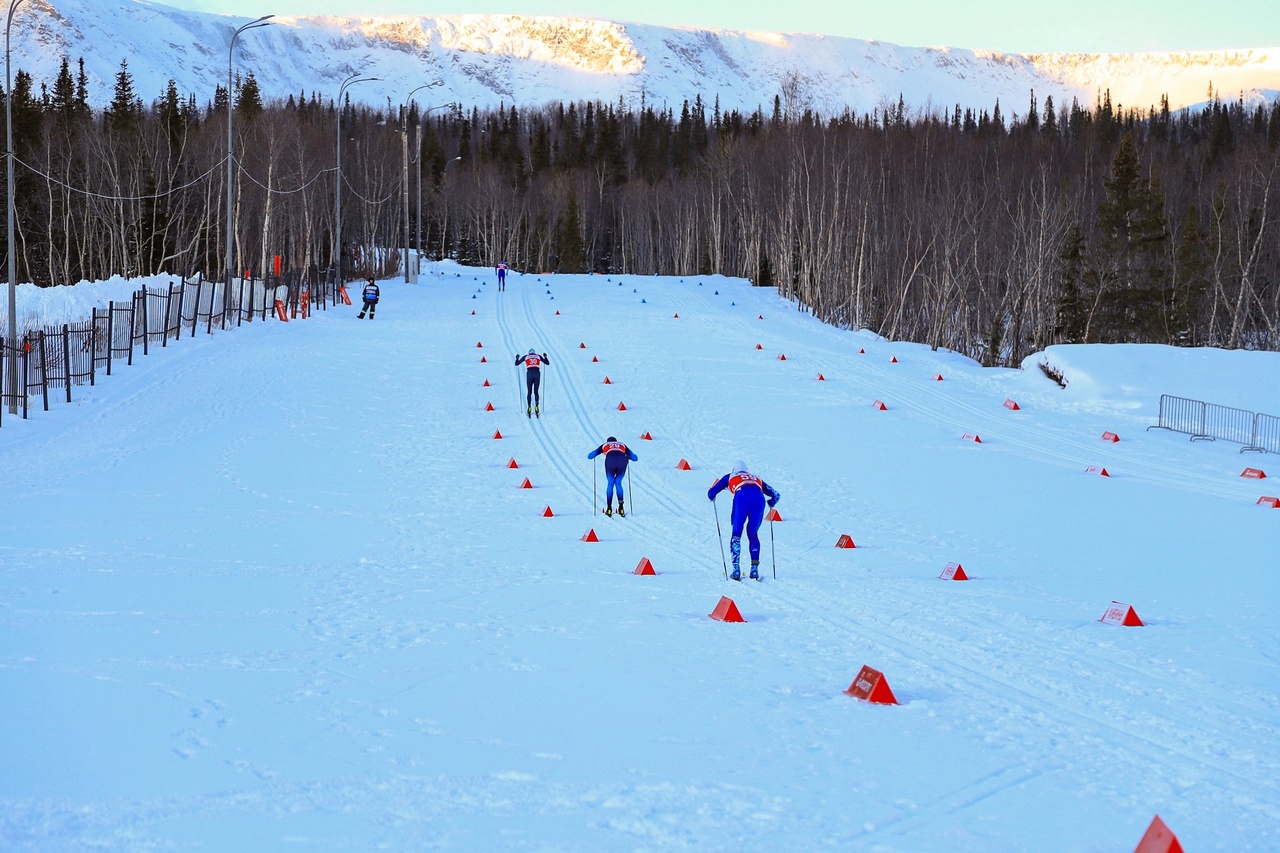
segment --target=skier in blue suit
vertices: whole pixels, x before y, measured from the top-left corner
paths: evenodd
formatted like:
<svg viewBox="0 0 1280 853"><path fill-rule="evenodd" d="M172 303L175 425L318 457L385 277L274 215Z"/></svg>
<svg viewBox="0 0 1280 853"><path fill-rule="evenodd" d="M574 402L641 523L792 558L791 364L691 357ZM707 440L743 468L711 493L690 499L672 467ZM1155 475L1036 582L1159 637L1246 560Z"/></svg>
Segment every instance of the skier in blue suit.
<svg viewBox="0 0 1280 853"><path fill-rule="evenodd" d="M708 499L714 501L720 492L728 489L733 496L731 516L732 529L730 547L733 565L732 580L741 580L740 564L741 536L745 527L748 538L751 565L750 574L751 579L759 579L760 543L758 531L765 514L766 495L769 508L775 507L780 499L780 494L759 477L748 472L744 462L738 461L731 472L718 479L708 492Z"/></svg>
<svg viewBox="0 0 1280 853"><path fill-rule="evenodd" d="M602 454L605 454L605 472L607 480L605 516L613 515L612 501L615 490L618 498L618 515L625 518L624 495L622 481L630 461L638 461L637 455L624 444L617 441L614 436L609 436L604 443L589 453L587 459L593 459Z"/></svg>

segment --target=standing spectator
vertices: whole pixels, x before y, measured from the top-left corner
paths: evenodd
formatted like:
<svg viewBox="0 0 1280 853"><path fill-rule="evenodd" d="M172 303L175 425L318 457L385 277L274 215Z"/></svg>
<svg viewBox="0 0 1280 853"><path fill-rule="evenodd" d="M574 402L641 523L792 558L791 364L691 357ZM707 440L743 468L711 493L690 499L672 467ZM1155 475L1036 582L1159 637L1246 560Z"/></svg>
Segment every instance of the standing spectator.
<svg viewBox="0 0 1280 853"><path fill-rule="evenodd" d="M380 296L379 286L376 283L374 278L370 277L363 290L362 296L363 302L362 308L357 318L363 319L367 310L370 319L373 319Z"/></svg>

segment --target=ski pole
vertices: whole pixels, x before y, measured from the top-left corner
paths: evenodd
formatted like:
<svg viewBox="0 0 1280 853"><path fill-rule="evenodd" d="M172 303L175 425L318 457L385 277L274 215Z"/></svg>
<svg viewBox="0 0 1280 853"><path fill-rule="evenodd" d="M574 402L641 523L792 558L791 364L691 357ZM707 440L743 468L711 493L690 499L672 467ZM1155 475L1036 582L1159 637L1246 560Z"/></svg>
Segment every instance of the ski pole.
<svg viewBox="0 0 1280 853"><path fill-rule="evenodd" d="M722 565L725 580L728 580L727 564L724 553L723 541L720 524L718 517L718 506L713 498L712 500L716 521L717 536L719 541L722 558Z"/></svg>
<svg viewBox="0 0 1280 853"><path fill-rule="evenodd" d="M631 483L630 469L628 465L627 474L627 488L628 492L631 496L632 506L632 514L634 517L634 511L635 507L634 500L634 491L632 490Z"/></svg>
<svg viewBox="0 0 1280 853"><path fill-rule="evenodd" d="M596 491L596 481L598 466L596 460L599 457L593 457L593 502L592 500L593 507L593 515L597 513L596 506L597 508Z"/></svg>
<svg viewBox="0 0 1280 853"><path fill-rule="evenodd" d="M774 542L774 523L772 519L770 519L770 531L771 553L771 557L773 577L776 581L776 554Z"/></svg>

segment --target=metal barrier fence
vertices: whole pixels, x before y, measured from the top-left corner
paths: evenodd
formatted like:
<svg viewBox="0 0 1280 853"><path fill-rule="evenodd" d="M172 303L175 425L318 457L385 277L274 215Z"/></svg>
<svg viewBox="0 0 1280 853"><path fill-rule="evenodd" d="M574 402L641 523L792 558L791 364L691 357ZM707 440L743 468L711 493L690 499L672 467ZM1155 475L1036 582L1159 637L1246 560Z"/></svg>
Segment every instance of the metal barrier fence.
<svg viewBox="0 0 1280 853"><path fill-rule="evenodd" d="M95 308L90 319L76 323L25 330L18 343L17 400L10 393L9 343L0 338L0 412L7 412L10 405L15 405L24 419L28 417L30 399L38 396L45 411L49 409L50 391L71 403L73 385L95 384L99 370L110 376L119 360L131 365L137 348L145 355L155 343L166 348L169 341L235 327L257 320L306 318L312 310L326 310L342 298L340 287L313 268L305 275L300 271L259 279L242 278L230 285L196 278L170 284L168 288L144 288L135 292L129 301L111 301L106 308Z"/></svg>
<svg viewBox="0 0 1280 853"><path fill-rule="evenodd" d="M1190 435L1192 441L1203 439L1211 440L1222 439L1243 445L1240 451L1280 452L1280 417L1163 394L1160 399L1158 422L1147 429L1165 429Z"/></svg>

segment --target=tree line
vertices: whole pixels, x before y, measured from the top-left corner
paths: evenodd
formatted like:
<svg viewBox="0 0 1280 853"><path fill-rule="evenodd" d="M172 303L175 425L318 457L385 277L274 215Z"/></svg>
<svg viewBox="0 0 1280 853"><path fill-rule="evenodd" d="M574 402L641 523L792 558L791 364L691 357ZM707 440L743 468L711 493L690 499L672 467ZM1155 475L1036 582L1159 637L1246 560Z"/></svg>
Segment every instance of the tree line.
<svg viewBox="0 0 1280 853"><path fill-rule="evenodd" d="M430 257L540 271L740 276L777 289L826 322L955 350L991 365L1011 365L1052 343L1141 342L1268 349L1280 348L1280 237L1269 208L1280 165L1280 103L1225 102L1211 91L1203 108L1173 111L1166 100L1144 109L1114 105L1104 91L1092 106L1029 98L1021 114L1000 108L914 111L900 98L867 113L823 117L774 96L770 110L726 111L697 97L679 106L589 102L489 109L378 108L301 93L265 103L251 73L203 104L174 85L146 105L122 61L111 103L97 112L88 105L84 72L65 60L51 85L18 71L13 88L19 279L51 286L107 276L200 271L217 278L225 268L227 114L233 114L232 269L262 272L279 256L286 267L334 270L336 134L342 132L342 266L348 277L392 274L399 258L373 250L401 246L407 209L411 247ZM403 192L405 150L410 162L409 193Z"/></svg>

